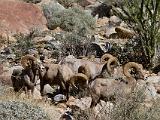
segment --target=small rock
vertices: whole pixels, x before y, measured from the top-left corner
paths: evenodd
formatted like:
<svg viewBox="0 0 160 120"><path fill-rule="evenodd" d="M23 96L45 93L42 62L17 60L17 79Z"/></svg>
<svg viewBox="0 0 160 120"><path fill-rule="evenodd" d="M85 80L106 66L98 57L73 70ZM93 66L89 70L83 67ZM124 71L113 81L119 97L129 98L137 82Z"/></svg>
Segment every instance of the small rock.
<svg viewBox="0 0 160 120"><path fill-rule="evenodd" d="M57 102L61 102L66 100L66 96L62 94L57 94L59 95L54 96L54 101Z"/></svg>
<svg viewBox="0 0 160 120"><path fill-rule="evenodd" d="M43 93L45 94L50 93L52 94L55 90L48 84L47 83L44 87Z"/></svg>
<svg viewBox="0 0 160 120"><path fill-rule="evenodd" d="M110 20L110 23L114 24L118 26L119 26L122 21L119 17L115 16L111 16L109 22Z"/></svg>

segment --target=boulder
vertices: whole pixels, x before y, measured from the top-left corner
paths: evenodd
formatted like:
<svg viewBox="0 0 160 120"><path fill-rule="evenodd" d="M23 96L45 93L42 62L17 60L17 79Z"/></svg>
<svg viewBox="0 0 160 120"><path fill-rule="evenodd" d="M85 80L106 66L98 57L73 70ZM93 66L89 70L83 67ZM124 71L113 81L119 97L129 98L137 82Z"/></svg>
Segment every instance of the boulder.
<svg viewBox="0 0 160 120"><path fill-rule="evenodd" d="M95 0L81 0L79 3L79 5L83 6L81 7L86 7L87 6L95 3L97 1Z"/></svg>
<svg viewBox="0 0 160 120"><path fill-rule="evenodd" d="M42 30L42 31L47 29L46 24L47 22L41 10L35 5L30 3L20 2L22 1L4 0L0 0L0 34L7 34L12 35L18 33L22 33L27 34L32 30L36 28Z"/></svg>
<svg viewBox="0 0 160 120"><path fill-rule="evenodd" d="M111 16L110 19L110 23L114 24L118 26L120 25L122 21L119 17L115 16Z"/></svg>
<svg viewBox="0 0 160 120"><path fill-rule="evenodd" d="M80 108L82 110L84 110L90 108L91 102L91 97L87 97L79 99L76 99L72 97L70 97L66 104L69 106L76 106Z"/></svg>
<svg viewBox="0 0 160 120"><path fill-rule="evenodd" d="M44 89L43 93L45 94L49 93L52 94L55 90L48 84L47 83L44 87Z"/></svg>
<svg viewBox="0 0 160 120"><path fill-rule="evenodd" d="M146 81L149 83L159 83L160 81L160 76L150 76L146 78Z"/></svg>

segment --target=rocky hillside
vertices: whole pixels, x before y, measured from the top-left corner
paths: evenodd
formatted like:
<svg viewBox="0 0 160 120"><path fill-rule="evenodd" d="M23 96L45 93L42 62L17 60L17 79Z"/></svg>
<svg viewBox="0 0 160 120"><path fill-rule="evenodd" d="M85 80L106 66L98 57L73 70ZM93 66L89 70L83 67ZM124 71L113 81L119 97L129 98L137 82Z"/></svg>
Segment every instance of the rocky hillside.
<svg viewBox="0 0 160 120"><path fill-rule="evenodd" d="M160 108L160 82L159 53L160 53L158 40L159 36L158 19L160 11L156 12L152 15L150 11L146 11L154 6L141 10L135 8L140 6L135 3L126 3L122 0L44 0L0 0L0 120L89 120L147 120L159 120ZM81 78L86 80L72 84L73 76L78 74L78 72L83 72ZM44 85L44 90L40 91L41 87L40 82L45 75L47 76L45 79L49 84ZM127 68L131 67L127 74L123 71L125 65L130 62L134 62ZM33 78L37 80L36 83L33 83L30 71L39 70ZM26 60L24 64L22 58L26 55L30 55L34 58ZM97 104L91 109L94 97L99 99ZM54 78L52 82L47 75L49 70ZM69 98L67 99L66 91L67 85L70 85L68 92ZM18 92L14 89L19 85L22 85ZM135 89L129 94L125 95L132 87ZM103 58L107 53L113 57ZM13 78L18 85L13 86ZM134 12L126 7L133 8L136 11ZM133 86L129 87L131 79ZM140 7L146 7L148 4L144 2L145 5ZM157 12L157 17L148 17L155 15ZM57 78L59 81L52 84ZM59 88L66 87L64 91ZM140 15L139 13L144 11L146 12ZM81 84L87 84L87 86L81 86ZM134 63L139 64L136 68ZM24 65L29 66L27 70ZM19 69L20 73L14 71ZM160 7L160 3L155 4ZM124 93L119 93L123 89ZM65 72L65 67L68 68ZM80 79L77 77L74 80ZM100 84L98 79L101 79ZM30 82L34 85L29 85ZM45 96L42 96L42 91ZM79 69L75 67L80 66ZM65 82L64 87L62 83ZM34 89L32 92L32 86Z"/></svg>

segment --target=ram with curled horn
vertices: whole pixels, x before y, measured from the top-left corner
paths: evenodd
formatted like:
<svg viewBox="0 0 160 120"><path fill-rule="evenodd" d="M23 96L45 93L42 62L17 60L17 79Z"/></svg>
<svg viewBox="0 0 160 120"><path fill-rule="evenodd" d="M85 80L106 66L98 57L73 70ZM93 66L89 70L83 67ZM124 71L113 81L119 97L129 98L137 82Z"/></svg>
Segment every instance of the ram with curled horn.
<svg viewBox="0 0 160 120"><path fill-rule="evenodd" d="M107 61L103 64L89 64L81 65L78 69L78 73L82 73L86 75L89 79L89 81L90 81L96 78L97 77L108 77L112 76L113 72L114 72L114 68L116 68L119 64L118 59L114 57L111 57L108 61L107 63Z"/></svg>
<svg viewBox="0 0 160 120"><path fill-rule="evenodd" d="M88 60L78 59L73 56L69 55L71 56L67 56L64 60L60 62L60 65L66 65L70 67L74 72L75 73L83 73L88 76L89 79L93 79L99 75L101 74L102 68L103 68L107 69L108 68L105 68L107 63L107 60L105 63L93 62ZM110 57L109 59L111 59Z"/></svg>
<svg viewBox="0 0 160 120"><path fill-rule="evenodd" d="M107 100L115 100L116 98L116 96L120 95L121 97L129 94L133 91L137 84L136 84L138 80L144 80L143 72L142 71L143 67L139 64L134 62L129 62L125 64L123 68L123 72L125 76L124 78L114 79L116 78L97 78L91 83L90 88L90 92L92 99L91 107L97 106L96 105L100 99ZM135 75L133 75L129 72L133 69L135 70ZM110 63L109 61L108 63Z"/></svg>
<svg viewBox="0 0 160 120"><path fill-rule="evenodd" d="M107 54L102 55L100 60L101 62L102 63L106 63L104 62L108 61L110 58L115 57L110 54L106 53Z"/></svg>
<svg viewBox="0 0 160 120"><path fill-rule="evenodd" d="M48 84L51 86L55 85L59 85L60 87L60 91L62 94L65 89L65 82L63 81L63 77L61 72L62 72L60 68L60 65L56 64L46 64L45 67L44 75L43 73L42 75L40 71L40 92L42 96L44 96L43 89L44 91L44 87L47 83Z"/></svg>
<svg viewBox="0 0 160 120"><path fill-rule="evenodd" d="M87 88L88 90L88 84L89 80L87 76L85 74L81 73L78 73L74 75L66 82L67 96L67 100L69 98L69 94L71 90L70 89L72 86L72 91L76 92L75 91L75 90L79 92L84 92ZM77 85L79 86L76 86Z"/></svg>
<svg viewBox="0 0 160 120"><path fill-rule="evenodd" d="M24 88L26 93L28 90L32 90L31 91L33 94L34 87L36 84L38 75L40 68L38 64L37 65L37 61L36 58L30 55L26 55L22 57L21 60L21 64L24 69L20 70L16 69L14 69L11 77L12 83L15 90L17 93L20 89ZM21 81L21 85L20 83Z"/></svg>

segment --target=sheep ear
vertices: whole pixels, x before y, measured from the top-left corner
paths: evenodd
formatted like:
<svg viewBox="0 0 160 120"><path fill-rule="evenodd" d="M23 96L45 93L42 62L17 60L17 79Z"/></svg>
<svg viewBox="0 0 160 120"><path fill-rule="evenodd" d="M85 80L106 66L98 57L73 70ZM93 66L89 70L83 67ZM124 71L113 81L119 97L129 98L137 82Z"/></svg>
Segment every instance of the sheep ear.
<svg viewBox="0 0 160 120"><path fill-rule="evenodd" d="M143 68L142 67L142 66L137 63L133 62L129 62L125 64L123 68L123 72L125 76L129 77L133 77L132 76L129 72L129 71L131 68L135 68L138 72L142 73Z"/></svg>

